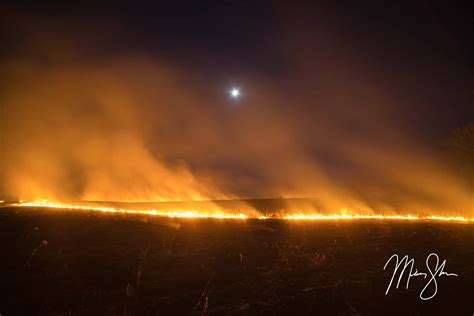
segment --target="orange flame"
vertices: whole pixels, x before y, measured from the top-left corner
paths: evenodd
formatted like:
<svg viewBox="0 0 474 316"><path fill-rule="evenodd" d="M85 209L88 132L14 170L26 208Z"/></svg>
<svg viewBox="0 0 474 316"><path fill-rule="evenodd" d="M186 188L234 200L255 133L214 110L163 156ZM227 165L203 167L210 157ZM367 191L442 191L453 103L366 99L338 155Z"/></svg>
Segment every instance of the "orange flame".
<svg viewBox="0 0 474 316"><path fill-rule="evenodd" d="M136 214L175 218L205 218L228 219L272 219L270 218L289 220L358 220L356 219L367 220L373 219L378 220L406 220L410 221L423 220L443 221L466 222L470 222L474 223L474 218L468 218L460 216L422 216L410 214L406 215L375 215L353 214L348 214L347 209L341 209L339 214L292 214L268 216L250 216L243 213L227 213L220 211L222 210L205 212L185 209L176 211L167 211L151 209L147 210L140 210L109 207L78 205L74 205L44 201L36 201L34 202L19 202L15 206L24 207L36 207L52 209L72 210L83 211L94 211L108 213Z"/></svg>

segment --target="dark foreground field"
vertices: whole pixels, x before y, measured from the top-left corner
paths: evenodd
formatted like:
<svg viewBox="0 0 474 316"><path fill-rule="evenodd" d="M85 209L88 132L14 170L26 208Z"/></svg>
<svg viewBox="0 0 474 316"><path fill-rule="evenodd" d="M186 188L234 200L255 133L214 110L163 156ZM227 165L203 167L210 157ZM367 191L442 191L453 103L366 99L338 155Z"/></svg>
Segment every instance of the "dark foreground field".
<svg viewBox="0 0 474 316"><path fill-rule="evenodd" d="M132 216L2 208L0 212L1 278L0 315L187 315L191 314L228 315L276 314L281 315L328 315L445 314L474 315L474 225L457 223L377 221L324 221L304 222L269 220L229 220L167 219L144 216ZM438 279L438 294L430 301L421 301L418 294L427 281L422 278L411 279L409 289L392 290L388 296L384 295L393 270L383 272L383 265L393 253L415 257L418 270L426 270L424 263L427 255L434 251L447 262L445 271L457 273L459 277L442 277Z"/></svg>

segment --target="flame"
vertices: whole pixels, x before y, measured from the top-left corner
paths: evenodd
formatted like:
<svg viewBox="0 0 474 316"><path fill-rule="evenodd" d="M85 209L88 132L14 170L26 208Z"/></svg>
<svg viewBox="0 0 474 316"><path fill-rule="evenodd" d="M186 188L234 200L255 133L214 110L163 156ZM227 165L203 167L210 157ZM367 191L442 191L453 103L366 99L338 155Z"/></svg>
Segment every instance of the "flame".
<svg viewBox="0 0 474 316"><path fill-rule="evenodd" d="M55 209L71 210L94 211L109 213L139 214L164 217L181 218L211 218L234 219L245 219L249 217L244 214L225 214L219 211L204 213L191 210L169 211L163 211L151 209L149 210L139 210L119 208L94 206L75 205L71 205L59 203L53 203L45 201L41 201L39 202L25 202L16 204L17 206L24 207L37 207Z"/></svg>
<svg viewBox="0 0 474 316"><path fill-rule="evenodd" d="M319 214L298 214L294 215L288 215L284 217L284 219L291 220L325 220L330 219L334 220L367 219L392 220L426 220L449 221L474 222L474 218L468 218L457 216L450 217L450 216L445 217L443 216L430 216L404 215L364 215L356 214L352 215L340 214L325 215Z"/></svg>
<svg viewBox="0 0 474 316"><path fill-rule="evenodd" d="M21 201L13 205L21 207L37 207L51 209L87 211L94 211L108 213L137 214L163 217L178 218L204 218L227 219L259 219L263 220L268 219L299 220L372 220L403 220L414 221L425 220L440 221L469 222L474 223L474 218L470 218L459 216L422 216L410 214L406 215L379 215L349 214L347 209L341 209L339 214L292 214L265 216L252 216L242 213L225 213L220 210L205 212L185 209L174 211L168 211L151 209L143 210L83 205L75 205L45 201L25 202Z"/></svg>

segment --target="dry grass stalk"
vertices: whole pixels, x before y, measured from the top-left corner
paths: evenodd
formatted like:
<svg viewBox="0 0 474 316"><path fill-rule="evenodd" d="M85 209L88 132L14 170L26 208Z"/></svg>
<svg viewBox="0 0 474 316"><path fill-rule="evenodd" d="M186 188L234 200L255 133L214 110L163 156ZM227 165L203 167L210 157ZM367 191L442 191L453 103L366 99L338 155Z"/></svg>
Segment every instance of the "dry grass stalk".
<svg viewBox="0 0 474 316"><path fill-rule="evenodd" d="M47 240L42 240L40 244L35 248L29 257L26 263L25 262L25 266L29 266L31 260L34 256L39 250L41 247L45 246L49 245L48 244Z"/></svg>

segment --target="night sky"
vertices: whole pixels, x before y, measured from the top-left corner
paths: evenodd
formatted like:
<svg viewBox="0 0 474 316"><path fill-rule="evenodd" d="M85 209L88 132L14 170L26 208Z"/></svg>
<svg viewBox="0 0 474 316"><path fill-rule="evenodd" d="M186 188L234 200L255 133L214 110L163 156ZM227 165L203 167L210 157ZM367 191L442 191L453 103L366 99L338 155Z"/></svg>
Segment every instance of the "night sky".
<svg viewBox="0 0 474 316"><path fill-rule="evenodd" d="M313 197L321 200L321 208L348 207L366 209L411 209L473 211L472 166L452 148L452 132L474 122L474 58L472 12L465 6L432 1L400 2L305 3L296 1L175 1L171 3L82 3L78 5L46 3L3 4L0 59L4 118L6 180L9 193L26 198L63 198L105 200L176 200L259 197ZM228 93L232 87L240 87L243 96L233 101Z"/></svg>

